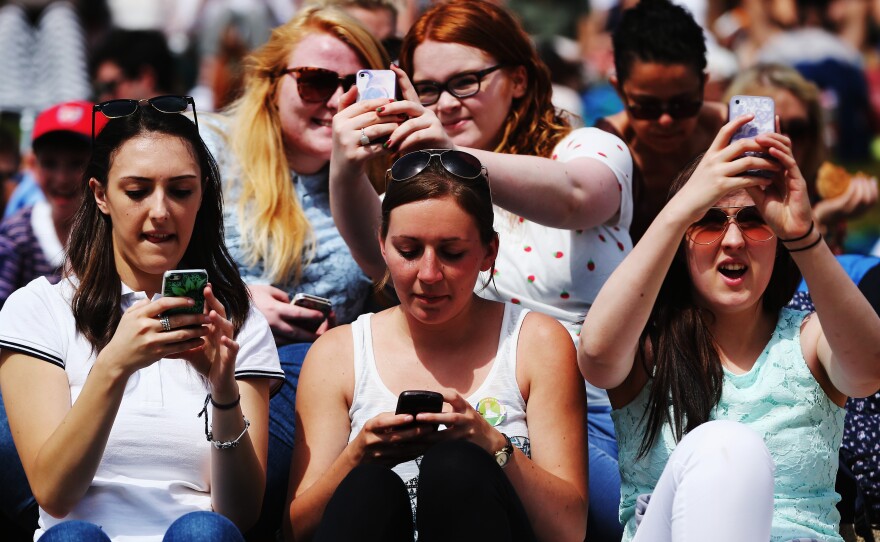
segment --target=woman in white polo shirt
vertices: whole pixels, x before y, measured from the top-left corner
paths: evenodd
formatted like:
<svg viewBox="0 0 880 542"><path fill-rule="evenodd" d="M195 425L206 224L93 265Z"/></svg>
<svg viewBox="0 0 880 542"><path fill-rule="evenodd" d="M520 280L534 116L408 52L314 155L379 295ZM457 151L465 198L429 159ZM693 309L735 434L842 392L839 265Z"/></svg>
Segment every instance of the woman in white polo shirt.
<svg viewBox="0 0 880 542"><path fill-rule="evenodd" d="M266 478L269 378L283 378L270 330L263 317L251 306L247 291L223 243L221 194L216 164L199 137L196 124L181 114L192 98L160 97L146 101L116 100L97 105L94 114L112 118L93 144L94 153L85 174L89 189L72 227L65 279L55 286L40 278L13 294L0 313L0 382L14 440L40 510L39 540L242 540L241 534L258 516ZM166 315L166 310L191 306L189 297L158 297L166 269L206 268L210 282L204 288L205 310L199 313Z"/></svg>

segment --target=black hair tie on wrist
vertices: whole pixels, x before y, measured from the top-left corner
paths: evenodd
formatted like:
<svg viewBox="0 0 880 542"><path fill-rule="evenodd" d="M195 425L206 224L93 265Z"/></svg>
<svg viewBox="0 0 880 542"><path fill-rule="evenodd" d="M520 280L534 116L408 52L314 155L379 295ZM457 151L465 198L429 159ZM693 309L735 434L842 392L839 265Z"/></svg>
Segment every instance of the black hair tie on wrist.
<svg viewBox="0 0 880 542"><path fill-rule="evenodd" d="M812 248L818 245L823 239L821 232L818 238L813 242L803 247L794 249L788 249L789 253L804 251Z"/></svg>
<svg viewBox="0 0 880 542"><path fill-rule="evenodd" d="M795 238L787 239L779 238L779 242L787 243L800 241L807 238L812 232L814 230L815 222L811 221L810 227L806 233L801 236Z"/></svg>
<svg viewBox="0 0 880 542"><path fill-rule="evenodd" d="M222 404L215 402L211 394L207 394L213 407L222 410L228 410L233 408L237 406L240 402L241 396L239 395L234 401L230 403Z"/></svg>

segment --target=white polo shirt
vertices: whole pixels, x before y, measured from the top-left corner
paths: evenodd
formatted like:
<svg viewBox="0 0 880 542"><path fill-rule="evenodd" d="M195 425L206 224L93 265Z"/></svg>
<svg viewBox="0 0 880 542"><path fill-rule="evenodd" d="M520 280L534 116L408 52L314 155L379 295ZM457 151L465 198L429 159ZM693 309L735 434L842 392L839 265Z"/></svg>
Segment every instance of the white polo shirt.
<svg viewBox="0 0 880 542"><path fill-rule="evenodd" d="M79 519L100 525L113 541L160 541L167 527L180 516L192 511L211 510L210 487L210 444L205 437L203 419L198 417L208 390L205 381L187 362L177 359L162 359L130 376L101 462L89 490L67 517L60 521L41 510L36 540L47 529L62 521ZM65 371L69 382L72 403L77 400L96 358L90 343L77 332L70 302L75 287L66 279L53 286L44 278L38 278L12 294L0 312L0 349L16 351L50 363ZM240 346L236 364L235 378L284 378L271 331L263 315L253 306L236 339ZM144 292L135 292L122 284L122 311L146 296Z"/></svg>

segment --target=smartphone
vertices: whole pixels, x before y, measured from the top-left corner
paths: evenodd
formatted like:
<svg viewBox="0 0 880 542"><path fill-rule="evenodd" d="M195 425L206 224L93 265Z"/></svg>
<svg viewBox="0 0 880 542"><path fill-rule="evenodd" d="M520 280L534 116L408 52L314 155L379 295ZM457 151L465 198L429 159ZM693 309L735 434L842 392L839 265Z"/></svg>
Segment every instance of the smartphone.
<svg viewBox="0 0 880 542"><path fill-rule="evenodd" d="M395 414L410 414L414 416L423 412L438 413L442 411L443 397L440 393L424 390L407 390L400 393L396 409ZM436 429L438 424L432 424Z"/></svg>
<svg viewBox="0 0 880 542"><path fill-rule="evenodd" d="M358 91L358 96L357 101L380 98L394 99L396 94L396 76L394 72L390 70L377 70L365 69L357 72L356 77L356 84Z"/></svg>
<svg viewBox="0 0 880 542"><path fill-rule="evenodd" d="M332 310L332 302L326 298L305 293L296 293L292 299L291 304L302 307L319 311L327 318Z"/></svg>
<svg viewBox="0 0 880 542"><path fill-rule="evenodd" d="M201 314L204 310L204 289L208 282L208 275L205 269L181 269L167 271L163 274L162 291L162 297L189 297L195 301L193 306L165 310L165 315L186 313L191 314Z"/></svg>
<svg viewBox="0 0 880 542"><path fill-rule="evenodd" d="M738 129L731 138L730 143L745 138L753 138L761 134L775 132L775 104L772 98L764 96L736 95L729 100L729 120L745 114L754 114L755 116L752 120ZM767 170L748 170L742 173L743 176L758 176L772 178L775 173ZM768 158L770 157L765 153L746 152L745 156L758 156Z"/></svg>

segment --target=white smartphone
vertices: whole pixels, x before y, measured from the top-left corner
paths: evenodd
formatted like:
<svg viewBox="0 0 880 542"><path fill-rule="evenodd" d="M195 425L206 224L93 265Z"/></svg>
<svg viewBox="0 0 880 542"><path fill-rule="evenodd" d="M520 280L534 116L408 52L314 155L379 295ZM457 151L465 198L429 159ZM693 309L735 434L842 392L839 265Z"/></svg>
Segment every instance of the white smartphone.
<svg viewBox="0 0 880 542"><path fill-rule="evenodd" d="M380 98L394 99L396 92L396 76L394 72L390 70L375 70L365 69L357 72L356 77L356 84L358 91L358 96L357 101Z"/></svg>
<svg viewBox="0 0 880 542"><path fill-rule="evenodd" d="M775 103L772 98L764 96L736 95L729 100L729 120L745 114L754 114L755 116L752 120L738 129L731 138L730 143L745 138L753 138L761 134L775 132ZM747 176L773 177L773 172L766 170L748 170L742 173ZM769 159L768 154L747 152L745 156L761 156Z"/></svg>
<svg viewBox="0 0 880 542"><path fill-rule="evenodd" d="M184 313L201 314L204 309L204 289L208 282L208 275L206 269L179 269L166 271L163 275L162 290L162 297L189 297L195 301L193 306L172 309L165 311L165 315Z"/></svg>
<svg viewBox="0 0 880 542"><path fill-rule="evenodd" d="M291 304L305 308L319 311L323 314L325 318L328 317L332 309L332 301L326 298L305 293L296 293L292 299Z"/></svg>

